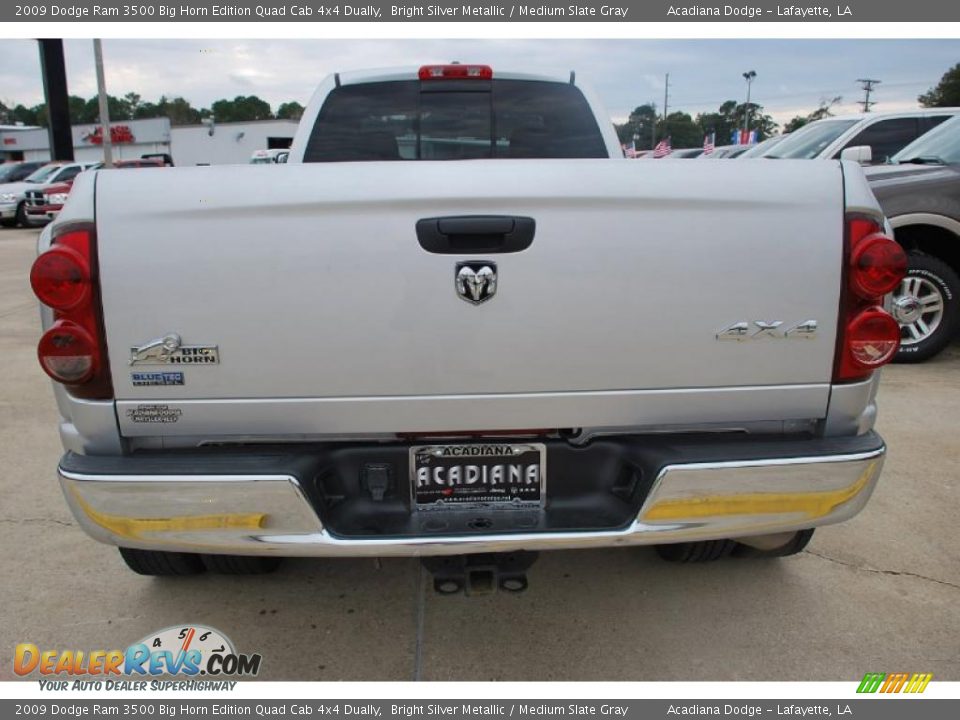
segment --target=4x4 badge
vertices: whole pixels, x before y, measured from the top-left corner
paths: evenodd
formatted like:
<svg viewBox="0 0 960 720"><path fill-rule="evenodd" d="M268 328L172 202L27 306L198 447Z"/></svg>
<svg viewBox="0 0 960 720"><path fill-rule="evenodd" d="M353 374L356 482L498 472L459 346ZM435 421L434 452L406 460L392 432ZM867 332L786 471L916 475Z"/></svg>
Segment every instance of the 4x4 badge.
<svg viewBox="0 0 960 720"><path fill-rule="evenodd" d="M487 301L495 295L497 287L497 269L495 263L484 261L457 262L455 274L455 285L458 296L462 299L473 304L477 305Z"/></svg>

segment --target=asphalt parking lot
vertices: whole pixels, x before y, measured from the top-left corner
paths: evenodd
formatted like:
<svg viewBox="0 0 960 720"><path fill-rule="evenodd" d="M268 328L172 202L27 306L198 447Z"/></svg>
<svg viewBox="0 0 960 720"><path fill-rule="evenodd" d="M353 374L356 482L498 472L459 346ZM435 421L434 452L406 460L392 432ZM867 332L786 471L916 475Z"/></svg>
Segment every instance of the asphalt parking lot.
<svg viewBox="0 0 960 720"><path fill-rule="evenodd" d="M886 469L874 497L861 515L846 524L819 530L803 555L776 561L729 560L699 567L664 564L648 549L545 553L530 572L530 588L525 594L474 598L434 596L426 587L417 560L294 560L272 576L241 578L210 575L179 579L150 579L128 572L115 550L86 538L68 512L53 474L60 451L52 392L36 361L37 311L27 278L37 231L0 229L0 467L0 679L12 679L12 651L18 642L32 642L43 648L108 649L124 647L155 630L181 623L210 624L231 636L239 651L263 654L263 680L859 680L865 672L932 672L936 679L960 681L960 343L924 366L894 366L884 371L879 428L890 446Z"/></svg>

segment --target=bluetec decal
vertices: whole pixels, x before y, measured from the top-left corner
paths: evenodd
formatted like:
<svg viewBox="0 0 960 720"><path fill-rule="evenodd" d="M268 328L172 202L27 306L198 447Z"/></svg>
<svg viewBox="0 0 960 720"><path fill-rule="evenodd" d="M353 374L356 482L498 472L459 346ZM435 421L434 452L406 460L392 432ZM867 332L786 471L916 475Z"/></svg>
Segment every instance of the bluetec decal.
<svg viewBox="0 0 960 720"><path fill-rule="evenodd" d="M168 385L180 386L184 385L184 373L180 372L135 372L131 373L132 386L170 386Z"/></svg>

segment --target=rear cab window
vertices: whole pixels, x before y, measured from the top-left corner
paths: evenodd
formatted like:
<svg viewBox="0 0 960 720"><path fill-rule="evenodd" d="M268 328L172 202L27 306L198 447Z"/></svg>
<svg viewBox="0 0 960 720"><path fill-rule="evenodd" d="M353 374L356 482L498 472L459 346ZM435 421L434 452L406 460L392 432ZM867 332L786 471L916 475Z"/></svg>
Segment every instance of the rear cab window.
<svg viewBox="0 0 960 720"><path fill-rule="evenodd" d="M882 119L872 124L854 136L844 147L868 146L872 149L872 164L884 163L897 152L919 136L919 119L915 117ZM840 157L838 152L834 157Z"/></svg>
<svg viewBox="0 0 960 720"><path fill-rule="evenodd" d="M491 80L393 81L347 85L333 89L323 104L305 150L303 162L385 161L390 160L452 160L506 158L608 158L602 134L590 107L580 90L572 84L530 80L495 79Z"/></svg>

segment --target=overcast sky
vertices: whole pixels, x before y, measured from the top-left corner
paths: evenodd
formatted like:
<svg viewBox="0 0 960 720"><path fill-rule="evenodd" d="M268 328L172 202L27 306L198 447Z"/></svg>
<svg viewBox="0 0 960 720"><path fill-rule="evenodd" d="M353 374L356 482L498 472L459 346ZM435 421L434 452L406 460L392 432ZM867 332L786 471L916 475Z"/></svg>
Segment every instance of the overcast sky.
<svg viewBox="0 0 960 720"><path fill-rule="evenodd" d="M936 84L942 74L960 60L960 40L356 40L217 40L104 40L104 55L108 92L119 97L134 90L146 100L156 100L161 95L186 97L196 107L205 107L219 98L255 94L268 101L275 111L279 103L294 99L305 105L315 85L326 74L337 71L456 60L487 63L495 67L551 73L574 71L597 90L614 120L622 121L635 106L651 100L662 106L664 74L670 72L670 108L691 113L715 110L725 99L745 99L744 71L756 70L752 97L780 122L815 109L821 100L842 95L841 111L857 112L862 93L856 78L881 79L874 96L877 111L917 107L916 96ZM37 46L33 40L0 39L0 99L7 105L22 103L30 107L43 101ZM90 40L66 40L69 93L89 97L97 92Z"/></svg>

